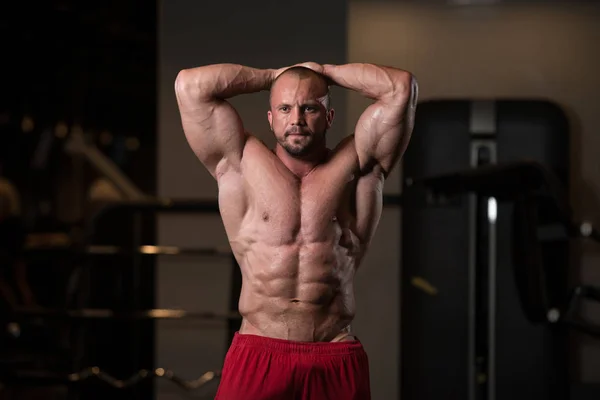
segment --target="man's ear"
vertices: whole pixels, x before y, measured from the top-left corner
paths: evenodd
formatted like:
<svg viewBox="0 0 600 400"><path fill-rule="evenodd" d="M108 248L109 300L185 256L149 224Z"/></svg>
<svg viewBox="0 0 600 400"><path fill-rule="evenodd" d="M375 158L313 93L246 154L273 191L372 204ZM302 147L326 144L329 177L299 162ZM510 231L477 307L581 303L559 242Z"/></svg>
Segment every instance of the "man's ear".
<svg viewBox="0 0 600 400"><path fill-rule="evenodd" d="M269 125L271 128L272 131L272 114L270 110L267 113Z"/></svg>
<svg viewBox="0 0 600 400"><path fill-rule="evenodd" d="M335 110L332 108L327 111L327 126L328 130L332 125L334 120L335 114Z"/></svg>

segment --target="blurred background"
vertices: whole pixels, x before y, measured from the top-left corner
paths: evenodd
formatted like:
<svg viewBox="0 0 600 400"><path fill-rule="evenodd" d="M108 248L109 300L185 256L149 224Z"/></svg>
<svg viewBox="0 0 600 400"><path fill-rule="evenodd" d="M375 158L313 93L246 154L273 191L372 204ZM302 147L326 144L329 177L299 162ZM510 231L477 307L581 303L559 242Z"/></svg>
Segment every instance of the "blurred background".
<svg viewBox="0 0 600 400"><path fill-rule="evenodd" d="M0 104L0 298L1 307L0 398L5 399L158 399L213 398L224 356L239 322L236 308L241 281L218 215L216 185L191 152L182 132L173 86L179 70L212 63L238 63L259 68L277 68L304 61L335 64L365 62L392 65L413 72L420 82L420 101L413 140L402 163L386 181L384 211L376 237L356 281L357 315L353 328L369 353L373 399L600 399L600 257L596 227L600 220L600 136L597 132L599 75L600 3L570 1L460 0L384 1L338 0L289 3L264 0L205 2L187 0L82 2L55 0L39 3L15 3L0 16L3 44ZM330 136L330 146L351 132L369 100L335 87L332 101L337 114ZM267 92L232 99L248 130L273 145L267 122Z"/></svg>

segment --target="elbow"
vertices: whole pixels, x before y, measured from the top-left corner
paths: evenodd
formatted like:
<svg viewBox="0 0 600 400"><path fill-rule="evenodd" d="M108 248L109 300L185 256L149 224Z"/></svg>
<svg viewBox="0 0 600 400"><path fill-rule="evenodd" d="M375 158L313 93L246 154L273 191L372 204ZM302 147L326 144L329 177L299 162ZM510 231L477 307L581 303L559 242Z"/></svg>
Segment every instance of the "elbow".
<svg viewBox="0 0 600 400"><path fill-rule="evenodd" d="M409 72L405 71L400 71L398 75L394 77L393 82L392 88L390 96L395 102L400 102L406 105L407 100L414 99L416 100L418 91L418 84L416 79L414 75Z"/></svg>
<svg viewBox="0 0 600 400"><path fill-rule="evenodd" d="M204 75L199 69L184 69L179 72L175 80L175 91L177 96L197 99L204 97L207 93Z"/></svg>
<svg viewBox="0 0 600 400"><path fill-rule="evenodd" d="M179 71L175 80L175 90L177 94L180 94L190 89L191 85L191 78L189 70L184 69L184 70Z"/></svg>

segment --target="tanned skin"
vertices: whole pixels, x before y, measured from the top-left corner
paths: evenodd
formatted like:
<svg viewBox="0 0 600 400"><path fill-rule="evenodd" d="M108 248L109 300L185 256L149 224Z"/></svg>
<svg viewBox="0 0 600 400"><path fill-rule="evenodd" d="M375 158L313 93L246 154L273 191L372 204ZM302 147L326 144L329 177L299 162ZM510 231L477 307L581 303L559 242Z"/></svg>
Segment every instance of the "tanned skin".
<svg viewBox="0 0 600 400"><path fill-rule="evenodd" d="M180 71L175 87L183 128L190 147L217 182L220 211L229 242L241 269L243 280L239 309L243 319L240 333L303 342L340 341L352 339L350 324L355 314L354 277L374 235L382 210L382 190L385 179L404 153L412 133L418 92L416 80L410 73L400 69L369 64L325 65L310 62L287 68L262 70L234 64L209 65ZM360 93L373 101L360 118L354 132L332 149L327 149L325 137L334 120L334 110L328 107L328 85L337 85ZM237 112L227 101L232 96L270 90L270 107L267 117L277 143L272 150L246 130Z"/></svg>

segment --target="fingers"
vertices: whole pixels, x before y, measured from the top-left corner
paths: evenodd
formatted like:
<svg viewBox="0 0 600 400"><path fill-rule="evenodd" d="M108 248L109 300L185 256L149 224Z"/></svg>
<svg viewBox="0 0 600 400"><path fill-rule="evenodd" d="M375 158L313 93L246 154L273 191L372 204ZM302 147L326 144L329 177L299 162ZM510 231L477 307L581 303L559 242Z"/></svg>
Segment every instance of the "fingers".
<svg viewBox="0 0 600 400"><path fill-rule="evenodd" d="M304 63L300 63L280 68L274 71L273 75L275 79L289 68L300 66L303 67L310 69L320 74L325 75L325 69L324 65L321 65L315 62L302 62Z"/></svg>
<svg viewBox="0 0 600 400"><path fill-rule="evenodd" d="M337 84L333 79L331 74L330 73L335 66L336 65L328 64L323 64L322 69L323 67L322 75L324 75L327 81L329 87L330 86L336 86Z"/></svg>
<svg viewBox="0 0 600 400"><path fill-rule="evenodd" d="M323 66L315 62L305 62L298 65L303 67L308 68L312 70L321 74L325 71L324 70Z"/></svg>

